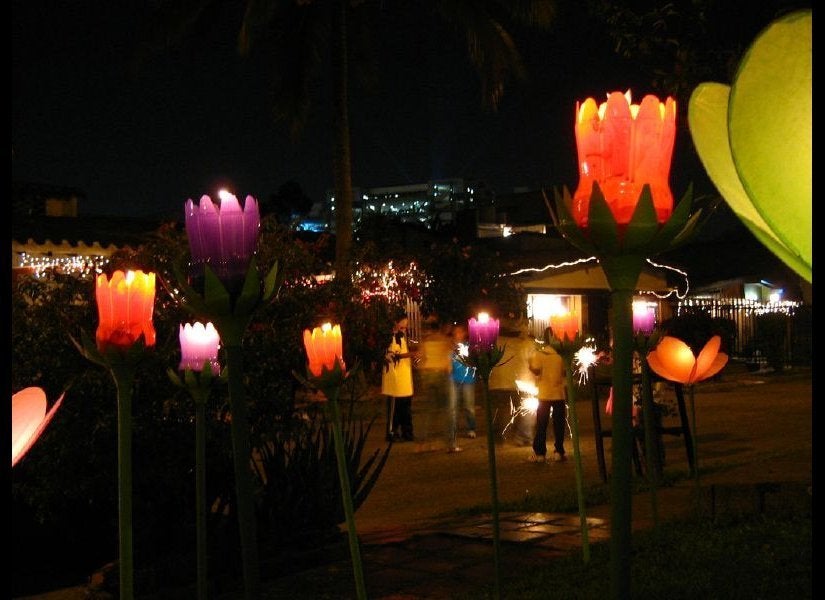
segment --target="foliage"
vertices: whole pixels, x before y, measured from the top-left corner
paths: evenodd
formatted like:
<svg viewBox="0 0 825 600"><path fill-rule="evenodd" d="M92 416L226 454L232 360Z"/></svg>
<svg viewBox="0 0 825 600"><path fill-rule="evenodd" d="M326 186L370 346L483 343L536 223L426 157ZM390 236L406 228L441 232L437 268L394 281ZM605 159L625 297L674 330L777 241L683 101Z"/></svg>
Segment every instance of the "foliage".
<svg viewBox="0 0 825 600"><path fill-rule="evenodd" d="M337 460L333 441L331 425L318 404L310 404L299 424L285 431L272 428L257 447L260 458L256 463L256 471L262 487L262 528L284 545L315 546L325 538L339 531L337 526L345 520L337 471ZM378 449L363 461L364 445L375 418L364 425L364 421L353 419L351 410L342 425L347 466L355 511L361 506L374 486L389 456L390 446L382 451Z"/></svg>
<svg viewBox="0 0 825 600"><path fill-rule="evenodd" d="M428 275L430 283L423 297L424 312L437 314L443 322L462 321L482 310L486 310L492 314L513 319L522 313L522 299L518 289L512 281L498 276L503 270L500 257L494 252L480 245L463 245L456 239L446 242L434 242L422 261L422 267Z"/></svg>

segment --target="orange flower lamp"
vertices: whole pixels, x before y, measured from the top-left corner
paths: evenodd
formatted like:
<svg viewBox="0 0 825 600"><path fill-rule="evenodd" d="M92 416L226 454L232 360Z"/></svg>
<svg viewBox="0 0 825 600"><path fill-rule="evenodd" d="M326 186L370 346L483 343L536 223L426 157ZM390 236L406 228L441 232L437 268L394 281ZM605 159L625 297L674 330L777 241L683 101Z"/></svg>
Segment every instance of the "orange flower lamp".
<svg viewBox="0 0 825 600"><path fill-rule="evenodd" d="M649 184L658 223L664 223L673 211L673 198L668 181L676 129L676 101L669 96L663 103L653 95L646 95L640 104L632 104L630 90L625 93L613 92L608 94L606 102L599 104L591 97L577 104L575 130L578 153L579 184L574 195L573 217L582 228L588 225L589 207L594 181L598 183L610 209L618 224L627 224L631 219L644 185Z"/></svg>
<svg viewBox="0 0 825 600"><path fill-rule="evenodd" d="M647 356L648 364L655 373L668 380L686 385L691 385L716 375L728 362L728 355L720 350L722 338L718 335L713 336L704 346L696 357L690 347L680 339L665 335L654 349Z"/></svg>
<svg viewBox="0 0 825 600"><path fill-rule="evenodd" d="M348 470L346 460L341 413L338 399L341 387L348 377L343 359L341 326L327 322L320 327L304 330L303 339L308 360L307 369L309 376L309 383L296 374L297 378L312 387L320 390L328 401L325 405L332 423L333 435L343 507L347 524L349 545L353 568L357 600L367 600L366 590L359 544L355 522L355 513Z"/></svg>
<svg viewBox="0 0 825 600"><path fill-rule="evenodd" d="M721 337L715 334L705 344L697 356L685 342L672 336L663 336L657 346L647 356L647 364L655 373L668 380L688 386L693 426L693 435L694 477L696 488L696 501L698 506L700 495L698 456L694 394L694 384L711 377L720 372L728 362L728 355L721 351Z"/></svg>
<svg viewBox="0 0 825 600"><path fill-rule="evenodd" d="M47 400L45 391L38 387L27 387L12 395L12 468L16 465L30 449L51 421L62 402L64 395L62 395L47 412Z"/></svg>
<svg viewBox="0 0 825 600"><path fill-rule="evenodd" d="M552 328L554 336L558 338L562 342L566 341L570 342L574 341L579 331L578 319L578 315L571 312L567 312L562 314L551 315L549 321L551 329Z"/></svg>
<svg viewBox="0 0 825 600"><path fill-rule="evenodd" d="M141 271L118 271L113 272L111 280L103 273L96 278L96 297L98 309L99 323L96 334L97 347L102 352L111 346L122 349L130 348L142 334L146 347L155 345L156 335L152 320L155 291L155 274Z"/></svg>
<svg viewBox="0 0 825 600"><path fill-rule="evenodd" d="M303 336L304 344L308 359L308 368L313 377L321 377L324 371L333 371L339 362L342 372L345 368L343 358L341 328L339 324L324 323L321 327L315 327L312 331L305 329Z"/></svg>

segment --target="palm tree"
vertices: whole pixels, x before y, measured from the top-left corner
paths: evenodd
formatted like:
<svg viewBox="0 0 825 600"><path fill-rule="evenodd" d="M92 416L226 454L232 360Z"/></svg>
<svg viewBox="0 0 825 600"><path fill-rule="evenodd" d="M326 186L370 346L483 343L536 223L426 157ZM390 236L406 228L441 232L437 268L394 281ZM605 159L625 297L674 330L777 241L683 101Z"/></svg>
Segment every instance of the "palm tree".
<svg viewBox="0 0 825 600"><path fill-rule="evenodd" d="M366 83L371 78L377 53L371 50L372 18L382 10L388 10L384 0L246 0L238 38L238 48L241 55L247 56L253 47L266 46L273 61L273 108L276 119L286 123L294 140L300 136L309 114L311 84L324 68L324 56L328 58L333 94L333 169L336 245L335 272L344 279L349 276L352 243L353 203L351 145L349 114L350 68ZM419 0L420 9L444 20L464 37L470 60L480 76L482 104L488 109L497 110L507 83L524 79L527 75L521 57L509 29L517 25L545 28L551 24L556 11L556 0ZM177 1L163 4L164 40L176 39L202 17L208 18L208 7L219 0Z"/></svg>

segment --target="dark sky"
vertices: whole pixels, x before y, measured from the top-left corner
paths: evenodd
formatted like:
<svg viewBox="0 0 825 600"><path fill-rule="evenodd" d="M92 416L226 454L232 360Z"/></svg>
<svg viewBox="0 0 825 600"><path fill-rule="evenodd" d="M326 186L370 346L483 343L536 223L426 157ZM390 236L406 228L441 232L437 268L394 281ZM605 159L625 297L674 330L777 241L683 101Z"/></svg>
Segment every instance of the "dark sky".
<svg viewBox="0 0 825 600"><path fill-rule="evenodd" d="M75 187L87 194L80 213L146 216L175 215L187 198L215 193L223 184L239 195L267 196L288 180L296 180L311 198L319 201L332 186L330 105L325 83L320 83L304 135L297 144L289 140L285 127L272 119L267 59L263 51L242 59L235 49L239 3L227 3L226 13L201 28L195 38L134 68L148 2L56 2L13 0L13 179ZM355 86L350 93L354 186L367 187L416 183L446 177L481 178L500 194L518 186L577 185L573 120L576 101L590 95L600 98L609 90L633 88L635 97L651 91L640 84L648 79L613 55L609 41L568 4L554 29L543 34L519 32L517 38L531 77L525 86L508 90L497 114L483 111L479 99L479 86L461 41L442 25L405 7L412 3L386 1L381 16L379 89L370 95Z"/></svg>

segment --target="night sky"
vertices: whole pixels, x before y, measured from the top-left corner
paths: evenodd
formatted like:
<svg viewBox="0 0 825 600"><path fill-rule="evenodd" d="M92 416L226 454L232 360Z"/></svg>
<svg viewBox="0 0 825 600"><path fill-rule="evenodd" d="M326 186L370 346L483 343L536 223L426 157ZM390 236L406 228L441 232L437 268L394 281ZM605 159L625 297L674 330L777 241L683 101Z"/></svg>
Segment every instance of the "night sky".
<svg viewBox="0 0 825 600"><path fill-rule="evenodd" d="M243 59L237 52L238 3L229 3L222 17L202 26L194 39L136 65L147 19L146 3L13 1L13 180L80 188L86 195L80 213L154 217L181 213L184 201L227 186L239 195L267 196L288 180L296 180L311 199L320 201L332 186L330 100L326 80L320 81L302 139L292 143L284 126L272 119L267 57L262 49ZM462 41L438 21L405 7L412 3L386 1L381 12L379 89L369 94L354 84L350 94L355 187L401 185L443 178L482 179L501 194L518 187L577 185L573 123L576 101L589 96L603 98L606 91L633 89L635 99L653 91L645 86L649 76L614 54L610 43L573 3L561 3L562 11L553 29L542 33L518 31L516 36L531 78L524 86L508 88L497 114L482 110L478 83Z"/></svg>

